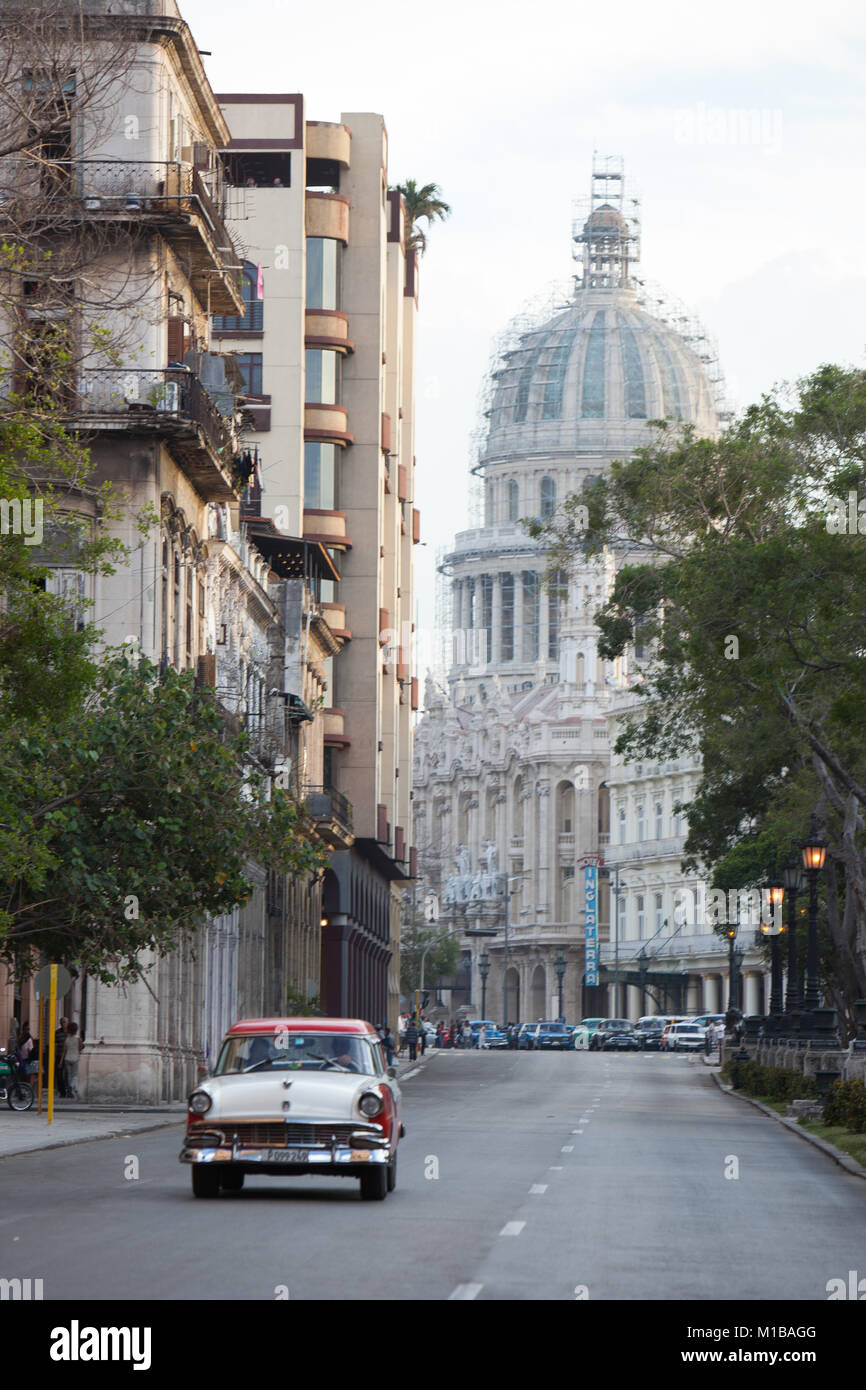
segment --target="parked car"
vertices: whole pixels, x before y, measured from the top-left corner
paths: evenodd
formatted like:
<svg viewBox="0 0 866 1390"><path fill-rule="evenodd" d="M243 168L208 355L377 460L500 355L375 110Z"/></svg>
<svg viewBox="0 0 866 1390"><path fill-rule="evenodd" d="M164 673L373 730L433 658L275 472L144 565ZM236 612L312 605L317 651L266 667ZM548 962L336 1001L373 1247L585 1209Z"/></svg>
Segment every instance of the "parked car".
<svg viewBox="0 0 866 1390"><path fill-rule="evenodd" d="M667 1017L660 1042L660 1051L666 1051L671 1050L670 1045L670 1037L672 1029L679 1023L684 1022L692 1022L687 1016L680 1016L670 1017Z"/></svg>
<svg viewBox="0 0 866 1390"><path fill-rule="evenodd" d="M677 1023L672 1026L669 1034L667 1046L670 1051L694 1051L703 1050L705 1045L706 1027L690 1021Z"/></svg>
<svg viewBox="0 0 866 1390"><path fill-rule="evenodd" d="M631 1030L631 1025L628 1019L602 1019L596 1031L590 1040L590 1050L601 1050L605 1039L609 1033L624 1030Z"/></svg>
<svg viewBox="0 0 866 1390"><path fill-rule="evenodd" d="M630 1023L621 1020L611 1021L611 1026L602 1033L601 1050L628 1050L637 1051L641 1049L641 1044Z"/></svg>
<svg viewBox="0 0 866 1390"><path fill-rule="evenodd" d="M489 1049L505 1048L507 1044L507 1039L496 1023L490 1020L469 1020L476 1046L482 1025L485 1030L485 1047Z"/></svg>
<svg viewBox="0 0 866 1390"><path fill-rule="evenodd" d="M591 1040L604 1020L600 1018L588 1018L581 1021L575 1028L573 1034L573 1047L578 1050L588 1050L591 1045Z"/></svg>
<svg viewBox="0 0 866 1390"><path fill-rule="evenodd" d="M532 1050L570 1050L573 1045L571 1032L567 1026L556 1021L543 1021L535 1024L530 1035L530 1046Z"/></svg>
<svg viewBox="0 0 866 1390"><path fill-rule="evenodd" d="M531 1036L538 1024L534 1023L522 1023L518 1031L517 1042L517 1050L531 1050Z"/></svg>
<svg viewBox="0 0 866 1390"><path fill-rule="evenodd" d="M398 1142L405 1132L401 1117L401 1098L393 1067L387 1067L381 1041L375 1028L367 1021L339 1018L273 1018L238 1021L225 1036L214 1071L189 1096L187 1129L179 1161L191 1165L193 1195L213 1199L222 1191L239 1192L247 1174L293 1176L302 1173L359 1179L362 1200L383 1200L396 1184Z"/></svg>
<svg viewBox="0 0 866 1390"><path fill-rule="evenodd" d="M642 1050L660 1050L661 1040L665 1025L664 1020L658 1017L650 1016L638 1020L635 1026L635 1035Z"/></svg>

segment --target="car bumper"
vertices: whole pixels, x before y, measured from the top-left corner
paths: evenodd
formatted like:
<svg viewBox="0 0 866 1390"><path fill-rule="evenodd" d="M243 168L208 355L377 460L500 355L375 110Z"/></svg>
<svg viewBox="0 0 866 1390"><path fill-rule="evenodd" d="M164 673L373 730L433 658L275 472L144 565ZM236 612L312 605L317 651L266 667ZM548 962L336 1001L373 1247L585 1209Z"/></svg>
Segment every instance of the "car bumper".
<svg viewBox="0 0 866 1390"><path fill-rule="evenodd" d="M336 1144L321 1148L298 1146L277 1147L227 1143L215 1143L211 1146L184 1144L178 1161L189 1164L228 1164L271 1173L286 1172L329 1172L340 1175L378 1165L388 1165L397 1147L384 1140L374 1144L367 1142L363 1146L353 1147L343 1144Z"/></svg>

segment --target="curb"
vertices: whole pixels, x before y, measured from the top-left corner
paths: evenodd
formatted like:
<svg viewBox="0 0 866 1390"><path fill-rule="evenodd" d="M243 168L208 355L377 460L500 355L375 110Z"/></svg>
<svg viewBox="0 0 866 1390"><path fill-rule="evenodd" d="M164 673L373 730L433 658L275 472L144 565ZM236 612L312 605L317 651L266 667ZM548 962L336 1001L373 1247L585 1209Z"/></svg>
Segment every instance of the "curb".
<svg viewBox="0 0 866 1390"><path fill-rule="evenodd" d="M52 1138L36 1147L31 1146L23 1149L4 1151L0 1154L0 1163L10 1157L39 1154L44 1151L121 1137L129 1132L127 1125L120 1125L109 1132L101 1134L59 1138ZM180 1119L174 1120L167 1119L153 1124L136 1128L132 1133L136 1135L147 1133L181 1122Z"/></svg>
<svg viewBox="0 0 866 1390"><path fill-rule="evenodd" d="M711 1073L716 1086L725 1094L733 1096L748 1103L766 1115L777 1121L799 1137L818 1149L853 1176L866 1180L866 1169L848 1154L805 1129L795 1119L781 1115L758 1100L735 1091L721 1081L717 1073Z"/></svg>

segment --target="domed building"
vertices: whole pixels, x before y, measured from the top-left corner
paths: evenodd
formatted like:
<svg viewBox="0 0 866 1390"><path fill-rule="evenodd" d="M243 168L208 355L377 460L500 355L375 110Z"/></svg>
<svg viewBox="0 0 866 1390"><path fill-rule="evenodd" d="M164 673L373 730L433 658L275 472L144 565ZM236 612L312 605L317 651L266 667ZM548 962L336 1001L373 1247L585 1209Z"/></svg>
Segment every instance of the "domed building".
<svg viewBox="0 0 866 1390"><path fill-rule="evenodd" d="M556 588L544 585L547 559L520 519L553 516L564 497L653 439L652 422L663 419L690 425L703 437L717 434L718 414L704 337L684 334L648 307L651 295L635 273L640 256L637 201L627 198L622 164L608 159L594 165L589 198L574 224L574 245L579 268L566 303L511 335L491 374L485 440L473 469L483 484L484 524L459 532L440 569L450 584L453 647L447 694L428 682L425 714L416 731L414 805L420 872L426 890L440 899L440 920L465 935L464 976L443 1002L452 1009L463 1003L503 1021L605 1014L632 1006L643 1013L715 1001L722 986L704 987L703 976L716 966L714 937L706 972L689 972L671 953L652 967L656 999L632 984L631 947L614 942L616 1000L606 967L605 937L610 933L609 895L602 870L598 902L601 969L598 985L586 984L583 865L594 858L626 862L631 844L641 873L616 893L621 941L654 941L651 957L665 957L665 923L681 945L683 931L674 932L674 895L684 884L678 864L686 827L673 808L690 795L700 771L693 759L665 772L611 766L612 726L635 701L630 688L642 652L613 663L598 659L594 614L606 599L616 570L613 555L586 562ZM646 793L631 786L634 777L655 779ZM616 857L609 848L611 818L615 823ZM663 847L651 865L652 834Z"/></svg>

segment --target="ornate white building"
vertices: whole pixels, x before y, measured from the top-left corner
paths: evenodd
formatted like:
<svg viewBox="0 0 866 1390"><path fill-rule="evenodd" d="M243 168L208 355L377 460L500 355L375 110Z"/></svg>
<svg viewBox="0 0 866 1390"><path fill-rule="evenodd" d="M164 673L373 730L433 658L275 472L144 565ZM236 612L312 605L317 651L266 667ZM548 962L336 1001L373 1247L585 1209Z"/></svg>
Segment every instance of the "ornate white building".
<svg viewBox="0 0 866 1390"><path fill-rule="evenodd" d="M692 792L700 766L665 766L641 800L631 784L644 770L611 761L612 728L640 670L639 652L612 663L598 658L594 614L607 598L616 568L613 554L579 564L558 591L544 585L546 555L521 524L521 518L552 516L565 496L652 440L649 422L663 417L693 425L699 435L714 436L719 425L706 343L693 329L686 336L649 308L657 303L634 273L639 254L637 200L627 198L621 163L608 159L594 164L589 197L574 226L578 271L567 303L513 336L491 373L486 441L473 471L484 481L484 524L458 533L441 569L450 580L453 647L447 694L428 679L423 717L416 732L414 803L422 887L440 898L440 924L462 931L497 930L490 938L463 936L465 970L448 1002L453 1009L464 1003L505 1021L565 1015L568 1020L614 1011L613 970L621 954L619 1007L636 1014L723 1004L719 939L702 940L702 954L669 948L712 932L699 922L675 922L675 891L687 883L678 870L686 823L672 808ZM622 952L614 945L608 881L599 881L600 984L585 987L582 859L593 855L614 863L641 858L641 875L623 875L618 897ZM491 965L485 993L478 964L485 949ZM631 983L641 968L649 973L647 994ZM556 959L565 966L561 1011ZM616 851L608 847L614 818Z"/></svg>

